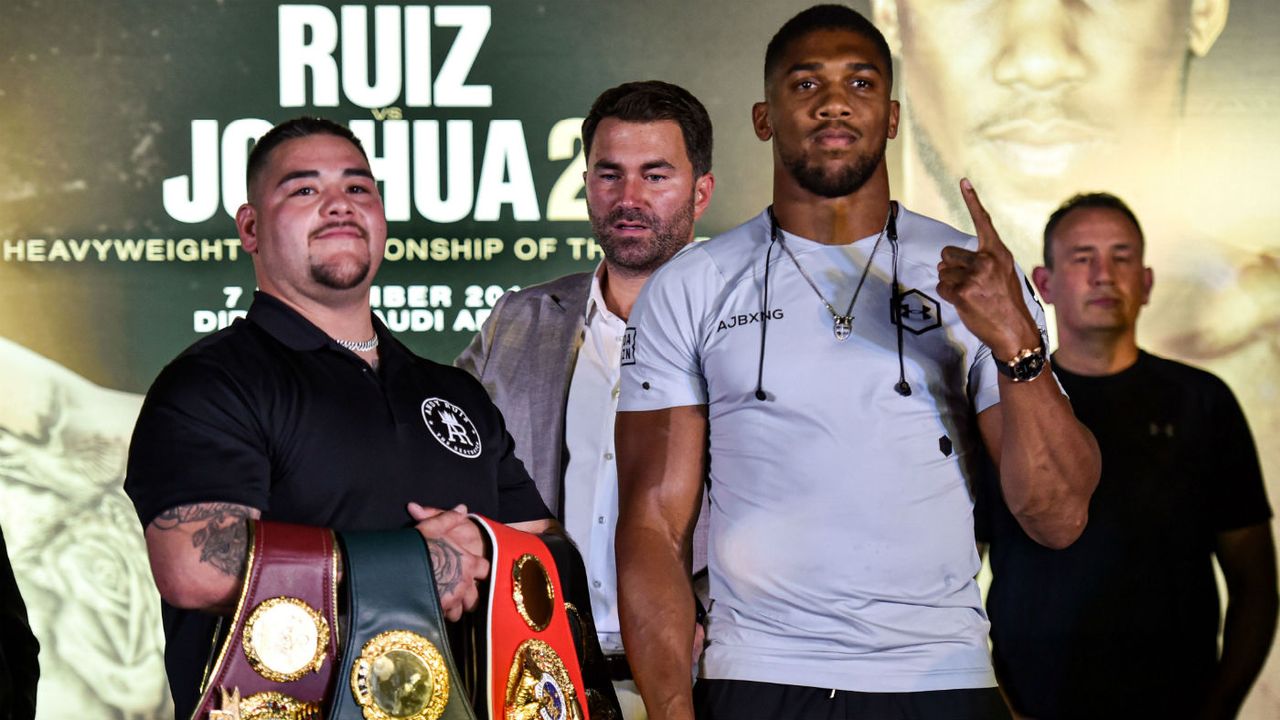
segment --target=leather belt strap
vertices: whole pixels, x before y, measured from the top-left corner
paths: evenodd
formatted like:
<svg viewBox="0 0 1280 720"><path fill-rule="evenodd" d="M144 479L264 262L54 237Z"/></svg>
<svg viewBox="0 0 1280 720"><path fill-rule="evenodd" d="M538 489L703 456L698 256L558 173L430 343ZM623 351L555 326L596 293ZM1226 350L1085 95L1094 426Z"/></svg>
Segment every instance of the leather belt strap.
<svg viewBox="0 0 1280 720"><path fill-rule="evenodd" d="M487 606L487 679L489 720L589 720L585 689L565 607L564 596L555 563L545 544L537 537L473 514L492 542L491 567Z"/></svg>
<svg viewBox="0 0 1280 720"><path fill-rule="evenodd" d="M417 529L395 531L339 533L345 559L344 572L348 600L349 634L338 673L338 685L328 720L476 720L461 683L445 635L445 626L426 546Z"/></svg>
<svg viewBox="0 0 1280 720"><path fill-rule="evenodd" d="M193 718L197 720L318 720L322 715L321 707L329 691L337 649L337 622L334 539L331 530L269 521L251 521L251 539L244 582L231 629L208 676Z"/></svg>

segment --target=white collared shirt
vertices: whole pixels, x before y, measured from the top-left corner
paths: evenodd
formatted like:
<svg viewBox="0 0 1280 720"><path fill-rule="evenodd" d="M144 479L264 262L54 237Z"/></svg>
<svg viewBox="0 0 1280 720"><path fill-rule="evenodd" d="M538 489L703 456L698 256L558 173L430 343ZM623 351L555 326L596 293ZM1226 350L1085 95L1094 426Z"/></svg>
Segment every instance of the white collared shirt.
<svg viewBox="0 0 1280 720"><path fill-rule="evenodd" d="M564 486L564 526L583 556L590 587L591 609L602 648L607 655L622 652L618 607L614 542L618 511L617 471L614 456L614 420L619 395L621 346L626 324L606 307L601 290L602 263L595 272L586 309L583 337L574 368L567 401L565 434L568 457Z"/></svg>

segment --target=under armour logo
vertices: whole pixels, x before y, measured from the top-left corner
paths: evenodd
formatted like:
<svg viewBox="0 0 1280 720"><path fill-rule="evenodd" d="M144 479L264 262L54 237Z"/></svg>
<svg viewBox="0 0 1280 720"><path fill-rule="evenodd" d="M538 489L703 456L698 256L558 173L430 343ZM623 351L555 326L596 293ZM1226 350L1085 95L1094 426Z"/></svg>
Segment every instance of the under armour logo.
<svg viewBox="0 0 1280 720"><path fill-rule="evenodd" d="M1162 424L1152 421L1149 425L1149 432L1151 437L1156 437L1163 435L1169 438L1173 438L1175 434L1175 426L1171 423L1166 423Z"/></svg>
<svg viewBox="0 0 1280 720"><path fill-rule="evenodd" d="M900 317L911 319L917 318L923 320L928 320L932 319L932 309L927 306L913 307L908 303L903 302L899 306L899 313Z"/></svg>
<svg viewBox="0 0 1280 720"><path fill-rule="evenodd" d="M905 329L917 335L941 327L941 306L937 300L918 290L913 289L898 295L898 303L891 306L891 322L901 325Z"/></svg>

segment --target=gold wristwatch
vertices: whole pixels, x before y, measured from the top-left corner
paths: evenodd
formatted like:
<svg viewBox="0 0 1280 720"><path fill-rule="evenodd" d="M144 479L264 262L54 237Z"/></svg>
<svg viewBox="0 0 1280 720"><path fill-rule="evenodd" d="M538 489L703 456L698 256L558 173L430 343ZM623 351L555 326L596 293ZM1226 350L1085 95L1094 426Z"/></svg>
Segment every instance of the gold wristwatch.
<svg viewBox="0 0 1280 720"><path fill-rule="evenodd" d="M1034 348L1022 349L1010 360L1004 361L994 357L998 371L1016 383L1028 382L1039 377L1046 365L1046 356L1043 344Z"/></svg>

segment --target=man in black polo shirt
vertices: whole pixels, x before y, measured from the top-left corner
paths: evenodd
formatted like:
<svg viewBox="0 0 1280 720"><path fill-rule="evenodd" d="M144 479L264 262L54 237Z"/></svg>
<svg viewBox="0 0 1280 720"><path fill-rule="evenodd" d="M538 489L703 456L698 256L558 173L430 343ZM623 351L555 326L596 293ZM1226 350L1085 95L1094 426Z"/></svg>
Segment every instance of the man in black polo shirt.
<svg viewBox="0 0 1280 720"><path fill-rule="evenodd" d="M147 394L133 437L125 486L144 525L150 560L164 604L166 664L178 718L191 715L219 615L233 612L243 579L248 519L259 518L353 531L416 526L427 540L445 616L454 621L477 604L477 585L490 571L478 528L465 517L470 510L533 533L550 529L550 515L520 462L499 413L481 386L465 372L414 356L370 313L369 288L383 254L387 230L383 206L364 151L350 130L328 121L302 118L282 123L260 139L248 160L248 200L235 218L243 247L252 256L259 290L246 319L195 344L164 369Z"/></svg>

